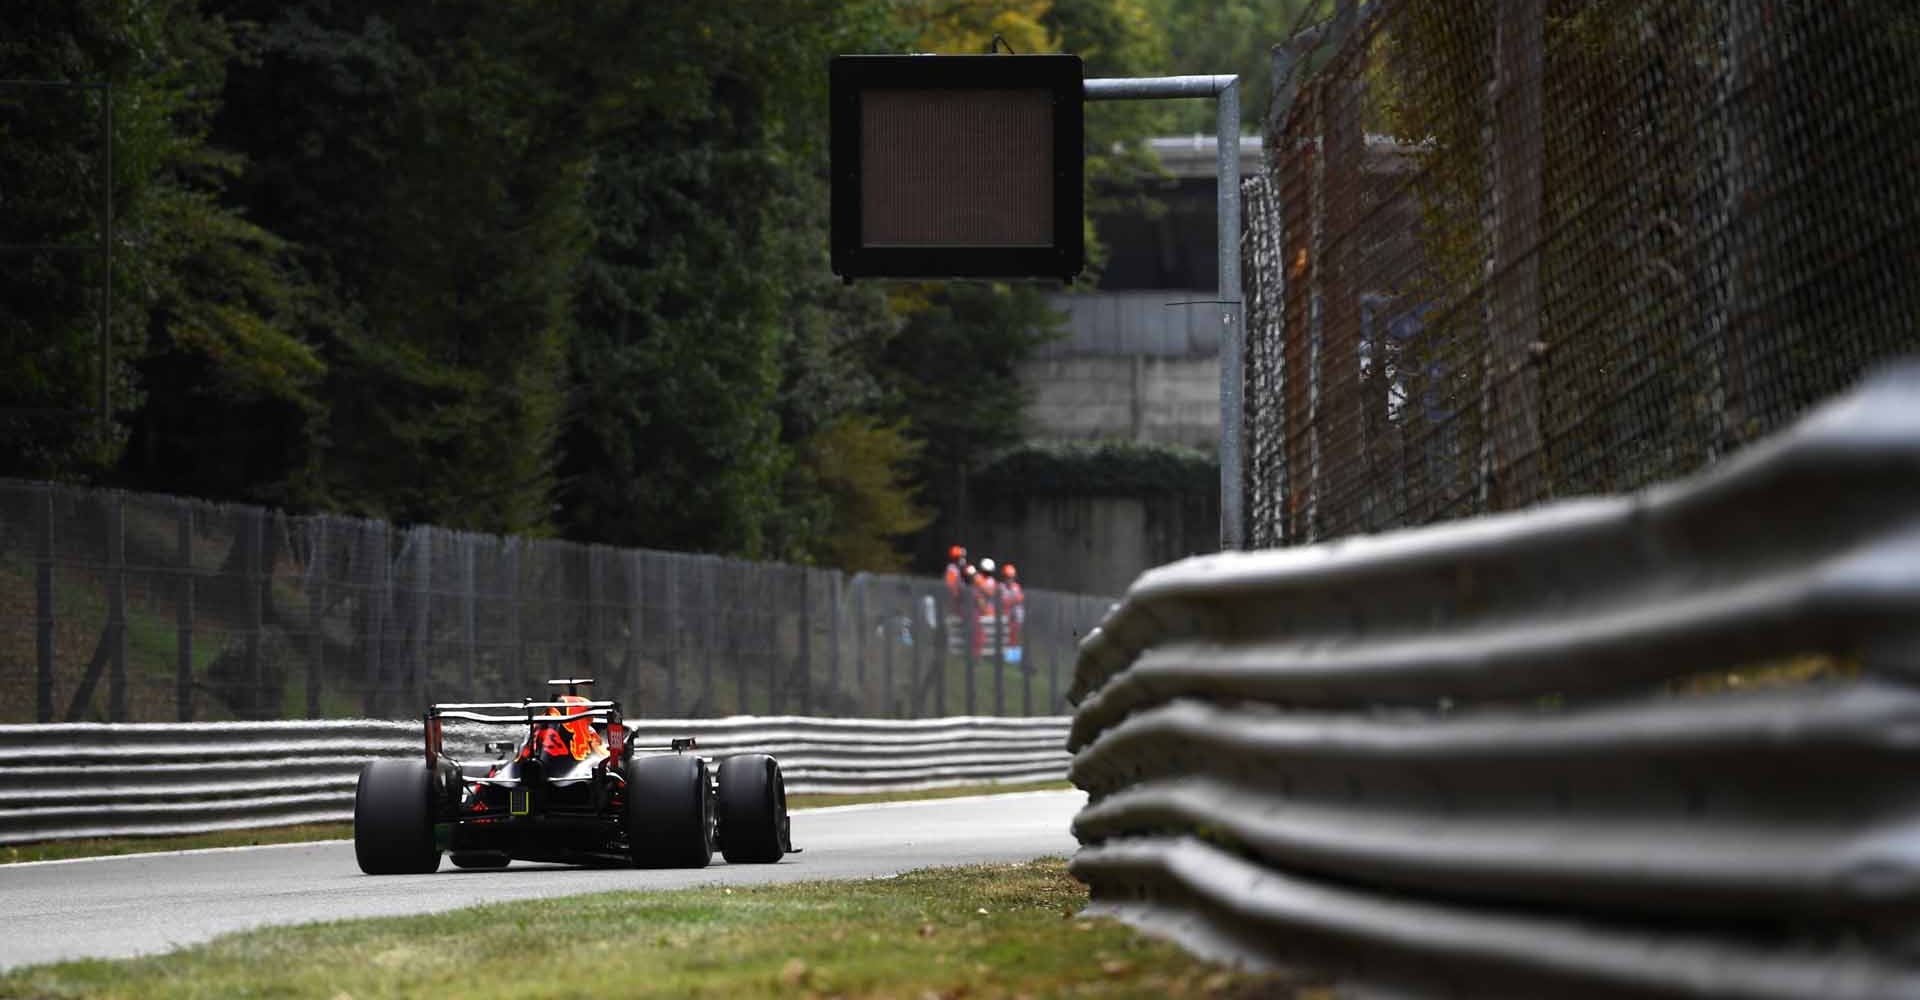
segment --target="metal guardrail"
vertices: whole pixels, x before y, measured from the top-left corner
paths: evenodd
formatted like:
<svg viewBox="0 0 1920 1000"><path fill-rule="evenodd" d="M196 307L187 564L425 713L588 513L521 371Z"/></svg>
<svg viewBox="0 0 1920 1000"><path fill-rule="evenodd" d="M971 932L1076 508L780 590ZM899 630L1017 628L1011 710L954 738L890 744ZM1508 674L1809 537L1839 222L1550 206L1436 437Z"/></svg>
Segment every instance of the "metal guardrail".
<svg viewBox="0 0 1920 1000"><path fill-rule="evenodd" d="M163 835L350 820L358 771L370 758L418 755L423 750L421 722L339 720L255 723L0 725L0 844L93 837ZM643 745L693 735L703 756L723 757L740 752L771 752L781 761L787 788L794 793L879 791L969 784L1058 780L1066 774L1065 718L961 717L907 721L774 716L693 720L628 720L629 741ZM480 744L499 731L448 725L444 743L451 756L483 760Z"/></svg>
<svg viewBox="0 0 1920 1000"><path fill-rule="evenodd" d="M1091 794L1074 827L1083 846L1071 868L1092 887L1093 908L1176 938L1201 951L1257 964L1319 967L1357 983L1420 995L1920 996L1913 928L1920 913L1920 527L1920 363L1880 374L1785 432L1678 486L1307 548L1201 557L1148 572L1081 649L1073 689L1072 780ZM1796 672L1820 675L1816 683L1748 686Z"/></svg>

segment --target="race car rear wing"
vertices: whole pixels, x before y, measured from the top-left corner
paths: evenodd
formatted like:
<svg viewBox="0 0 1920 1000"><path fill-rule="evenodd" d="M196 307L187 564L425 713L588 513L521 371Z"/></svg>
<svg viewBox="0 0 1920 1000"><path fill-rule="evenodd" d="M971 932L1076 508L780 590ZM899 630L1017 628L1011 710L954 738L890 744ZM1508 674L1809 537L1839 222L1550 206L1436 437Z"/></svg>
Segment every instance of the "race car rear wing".
<svg viewBox="0 0 1920 1000"><path fill-rule="evenodd" d="M625 738L625 730L619 705L616 701L525 702L464 703L437 703L429 706L424 717L425 726L426 758L429 767L436 767L443 750L442 720L450 719L493 725L531 725L535 723L562 724L587 719L605 725L608 749L612 759L617 760L627 751L638 750L683 753L696 747L694 738L674 738L666 745L629 745ZM554 710L561 710L560 714L545 714Z"/></svg>
<svg viewBox="0 0 1920 1000"><path fill-rule="evenodd" d="M427 716L497 724L529 724L536 721L561 722L589 719L600 721L618 721L620 714L619 703L612 701L573 702L540 702L527 701L491 703L442 703L429 706Z"/></svg>

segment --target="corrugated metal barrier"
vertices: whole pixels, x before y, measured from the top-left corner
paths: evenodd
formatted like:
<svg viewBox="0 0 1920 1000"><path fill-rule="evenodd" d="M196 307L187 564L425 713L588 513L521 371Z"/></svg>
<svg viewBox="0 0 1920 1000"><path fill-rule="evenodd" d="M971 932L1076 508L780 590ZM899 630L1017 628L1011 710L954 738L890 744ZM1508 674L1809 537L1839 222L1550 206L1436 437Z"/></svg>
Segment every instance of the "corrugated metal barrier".
<svg viewBox="0 0 1920 1000"><path fill-rule="evenodd" d="M0 725L0 844L88 837L172 834L350 820L358 770L369 758L422 753L422 723L371 719L256 723ZM694 736L700 754L719 758L742 752L768 752L780 759L788 790L793 793L878 791L971 784L1060 780L1066 775L1065 718L960 717L910 721L778 717L738 717L694 720L628 720L630 742L662 745L673 737ZM450 724L445 737L449 753L480 761L479 743L509 735L496 728L459 731Z"/></svg>
<svg viewBox="0 0 1920 1000"><path fill-rule="evenodd" d="M1195 558L1148 572L1081 649L1073 691L1072 779L1091 795L1074 828L1083 845L1071 867L1092 888L1093 908L1179 939L1197 950L1265 966L1307 966L1366 987L1416 995L1872 997L1920 994L1920 620L1920 363L1886 371L1786 432L1676 486L1311 547Z"/></svg>

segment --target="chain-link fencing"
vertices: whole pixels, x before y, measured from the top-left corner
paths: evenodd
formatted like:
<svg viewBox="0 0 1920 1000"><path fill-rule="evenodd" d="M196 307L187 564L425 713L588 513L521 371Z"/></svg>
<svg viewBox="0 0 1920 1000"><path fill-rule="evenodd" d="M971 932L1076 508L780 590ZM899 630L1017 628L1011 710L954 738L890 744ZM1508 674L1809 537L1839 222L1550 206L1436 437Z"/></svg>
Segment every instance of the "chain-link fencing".
<svg viewBox="0 0 1920 1000"><path fill-rule="evenodd" d="M630 714L660 717L785 714L855 717L1057 714L1078 639L1099 620L1112 599L1031 589L1012 607L957 605L940 580L834 571L706 556L485 535L327 515L295 516L255 507L0 480L0 722L193 720L415 716L432 700L544 698L549 677L594 677L596 696L621 698Z"/></svg>
<svg viewBox="0 0 1920 1000"><path fill-rule="evenodd" d="M1290 545L1525 506L1556 497L1625 491L1692 471L1780 427L1810 403L1844 388L1875 361L1920 347L1920 160L1920 7L1874 0L1336 0L1329 22L1276 53L1280 62L1319 69L1278 89L1265 141L1268 169L1248 183L1246 492L1253 546Z"/></svg>

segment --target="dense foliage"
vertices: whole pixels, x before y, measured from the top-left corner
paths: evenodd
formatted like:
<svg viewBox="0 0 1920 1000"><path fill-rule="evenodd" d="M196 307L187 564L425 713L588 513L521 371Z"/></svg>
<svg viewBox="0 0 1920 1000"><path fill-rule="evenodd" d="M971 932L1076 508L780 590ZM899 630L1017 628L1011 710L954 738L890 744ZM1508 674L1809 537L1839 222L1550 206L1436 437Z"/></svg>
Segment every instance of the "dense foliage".
<svg viewBox="0 0 1920 1000"><path fill-rule="evenodd" d="M1218 492L1219 466L1216 458L1199 450L1177 445L1110 440L1106 441L1053 441L1024 443L994 456L974 477L973 487L999 496L1018 497L1047 496L1136 496L1166 493L1206 497Z"/></svg>
<svg viewBox="0 0 1920 1000"><path fill-rule="evenodd" d="M186 479L215 492L248 490L271 496L295 477L282 456L301 454L318 404L311 390L323 367L296 327L306 286L292 270L283 238L246 219L224 191L242 164L205 138L229 69L237 56L233 32L190 0L23 0L0 13L0 78L34 83L0 85L0 241L8 245L0 277L0 451L5 475L52 478L99 477L122 462L134 479L167 489ZM100 253L109 185L112 201L111 280ZM110 410L99 411L103 364L99 349L104 324L111 360L104 364ZM239 428L275 436L271 454L249 446ZM109 94L113 105L111 178L104 134Z"/></svg>
<svg viewBox="0 0 1920 1000"><path fill-rule="evenodd" d="M85 88L0 85L0 376L0 475L101 483L471 528L884 569L903 564L901 540L959 515L968 473L1021 436L1022 403L1013 366L1055 326L1036 286L992 284L839 286L826 269L825 60L849 51L984 52L997 34L1019 51L1078 51L1093 76L1165 72L1167 0L1027 0L1001 5L922 0L616 1L566 5L514 0L23 0L0 11L0 79L90 84ZM1089 175L1100 191L1150 170L1132 143L1170 120L1150 104L1099 107L1089 120ZM113 197L110 413L97 412L107 273L97 249L108 187ZM113 113L111 179L101 134L108 100Z"/></svg>
<svg viewBox="0 0 1920 1000"><path fill-rule="evenodd" d="M1299 29L1331 14L1336 0L1149 0L1156 5L1155 16L1165 28L1167 71L1190 74L1237 74L1240 78L1241 120L1244 134L1258 134L1266 117L1272 85L1272 47ZM1216 112L1209 102L1189 102L1177 109L1172 126L1178 132L1214 133Z"/></svg>

